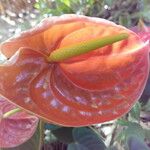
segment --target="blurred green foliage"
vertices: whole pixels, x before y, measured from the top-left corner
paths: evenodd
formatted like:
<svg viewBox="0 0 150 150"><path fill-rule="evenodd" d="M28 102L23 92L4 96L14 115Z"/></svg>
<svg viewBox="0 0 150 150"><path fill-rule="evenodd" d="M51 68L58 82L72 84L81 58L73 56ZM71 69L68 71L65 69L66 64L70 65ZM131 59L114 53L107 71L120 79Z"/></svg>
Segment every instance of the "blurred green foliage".
<svg viewBox="0 0 150 150"><path fill-rule="evenodd" d="M146 23L149 23L150 19L150 4L149 0L100 0L52 0L38 0L34 5L35 9L39 10L42 15L49 15L47 16L67 14L73 13L82 15L99 17L107 19L115 22L124 26L129 27L137 25L139 19L143 19Z"/></svg>

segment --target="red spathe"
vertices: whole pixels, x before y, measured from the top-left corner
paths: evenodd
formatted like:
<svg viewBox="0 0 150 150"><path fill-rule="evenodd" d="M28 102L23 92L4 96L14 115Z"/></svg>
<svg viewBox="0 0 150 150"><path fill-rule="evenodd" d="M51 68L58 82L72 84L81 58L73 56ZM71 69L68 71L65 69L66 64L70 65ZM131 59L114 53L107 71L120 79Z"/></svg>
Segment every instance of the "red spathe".
<svg viewBox="0 0 150 150"><path fill-rule="evenodd" d="M133 32L123 27L103 19L74 15L64 15L60 17L52 17L47 19L37 27L22 34L19 37L11 39L1 44L1 51L8 57L12 57L6 63L0 66L0 93L11 101L24 109L34 113L36 115L45 119L49 122L65 126L84 126L112 120L117 118L128 112L136 101L138 100L143 91L148 76L149 66L148 45L141 40L140 37ZM48 63L45 58L50 55L51 52L58 48L74 44L91 39L108 35L118 34L119 33L128 33L130 38L96 50L88 53L65 61L60 63Z"/></svg>
<svg viewBox="0 0 150 150"><path fill-rule="evenodd" d="M5 119L0 119L0 148L9 148L18 146L22 144L32 137L37 127L38 123L38 118L34 116L30 115L25 112L19 112L14 115ZM0 118L5 113L11 110L16 108L16 106L15 106L6 100L5 98L1 97L0 98Z"/></svg>

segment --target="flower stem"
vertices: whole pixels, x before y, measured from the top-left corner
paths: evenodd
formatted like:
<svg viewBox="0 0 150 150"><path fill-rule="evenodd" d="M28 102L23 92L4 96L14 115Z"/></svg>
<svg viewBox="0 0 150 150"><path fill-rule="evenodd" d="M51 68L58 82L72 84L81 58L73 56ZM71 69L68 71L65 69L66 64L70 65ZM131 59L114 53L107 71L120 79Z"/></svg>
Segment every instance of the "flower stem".
<svg viewBox="0 0 150 150"><path fill-rule="evenodd" d="M39 150L41 150L44 143L44 121L41 119L40 118L39 125L39 139L40 137L39 142Z"/></svg>
<svg viewBox="0 0 150 150"><path fill-rule="evenodd" d="M73 57L78 56L82 54L84 54L93 50L95 50L102 47L115 43L128 38L128 34L126 33L119 33L119 34L108 36L103 37L99 39L99 38L94 39L80 43L70 46L58 49L57 49L51 53L49 57L46 59L50 62L59 62Z"/></svg>
<svg viewBox="0 0 150 150"><path fill-rule="evenodd" d="M5 119L17 113L18 112L22 111L22 109L18 108L14 108L16 109L13 109L5 113L2 118Z"/></svg>

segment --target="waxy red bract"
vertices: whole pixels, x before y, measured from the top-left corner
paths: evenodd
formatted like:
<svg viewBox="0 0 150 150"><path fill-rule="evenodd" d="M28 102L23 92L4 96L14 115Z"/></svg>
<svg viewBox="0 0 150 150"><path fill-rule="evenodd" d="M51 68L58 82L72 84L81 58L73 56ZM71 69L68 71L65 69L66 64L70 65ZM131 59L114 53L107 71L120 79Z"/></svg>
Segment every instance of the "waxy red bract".
<svg viewBox="0 0 150 150"><path fill-rule="evenodd" d="M0 98L0 148L6 148L15 147L19 145L20 145L25 142L29 139L31 138L35 131L37 127L38 123L38 118L34 116L30 115L23 111L21 112L19 112L9 117L4 119L2 118L3 114L4 114L9 111L16 108L16 106L7 101L5 98L1 97Z"/></svg>
<svg viewBox="0 0 150 150"><path fill-rule="evenodd" d="M60 17L51 17L44 20L41 24L34 28L21 34L19 37L10 39L1 44L1 52L8 58L10 58L6 63L0 66L0 93L5 97L22 108L31 112L40 117L45 119L49 122L65 126L84 126L112 120L117 118L128 112L136 101L138 100L142 93L148 76L149 61L148 50L148 44L143 42L137 34L123 27L103 19L74 15L64 15ZM46 61L46 57L50 55L50 53L56 49L84 41L99 37L103 37L109 35L117 34L120 33L129 33L129 38L111 45L107 46L77 57L58 63L50 63Z"/></svg>

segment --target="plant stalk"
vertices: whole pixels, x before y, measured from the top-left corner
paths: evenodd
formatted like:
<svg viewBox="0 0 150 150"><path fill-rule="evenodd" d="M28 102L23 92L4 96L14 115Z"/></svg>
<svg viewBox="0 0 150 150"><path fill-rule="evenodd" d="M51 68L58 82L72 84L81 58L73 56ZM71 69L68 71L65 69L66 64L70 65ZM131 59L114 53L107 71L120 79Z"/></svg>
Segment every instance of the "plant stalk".
<svg viewBox="0 0 150 150"><path fill-rule="evenodd" d="M126 33L120 33L118 34L109 36L101 37L103 38L98 38L87 41L70 46L54 50L47 59L49 63L50 62L60 62L73 57L78 56L82 54L84 54L97 49L120 41L124 40L128 38L128 34Z"/></svg>
<svg viewBox="0 0 150 150"><path fill-rule="evenodd" d="M16 109L13 109L5 113L2 118L5 119L17 113L18 112L22 111L22 109L18 108L14 108Z"/></svg>

